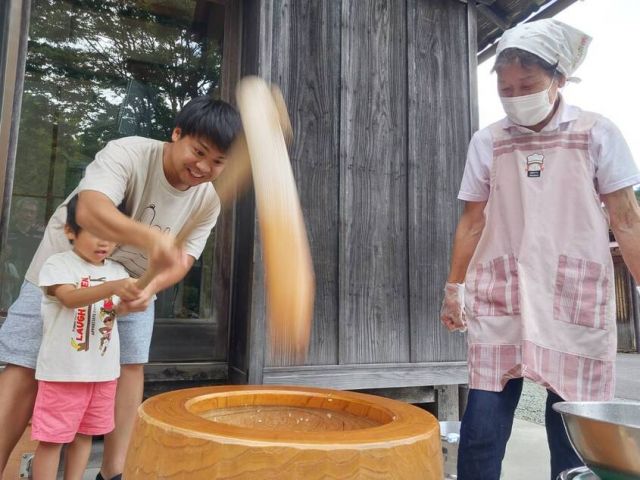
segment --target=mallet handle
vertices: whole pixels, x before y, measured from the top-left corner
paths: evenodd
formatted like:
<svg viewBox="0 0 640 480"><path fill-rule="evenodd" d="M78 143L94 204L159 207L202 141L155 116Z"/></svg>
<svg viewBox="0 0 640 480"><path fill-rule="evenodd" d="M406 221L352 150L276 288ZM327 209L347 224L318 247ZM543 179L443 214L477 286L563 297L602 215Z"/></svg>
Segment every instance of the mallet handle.
<svg viewBox="0 0 640 480"><path fill-rule="evenodd" d="M183 227L180 231L176 237L176 245L182 246L186 240L195 228L197 224L197 219L191 218ZM142 289L146 288L153 279L159 272L155 269L150 266L145 272L138 280L136 284L138 288Z"/></svg>

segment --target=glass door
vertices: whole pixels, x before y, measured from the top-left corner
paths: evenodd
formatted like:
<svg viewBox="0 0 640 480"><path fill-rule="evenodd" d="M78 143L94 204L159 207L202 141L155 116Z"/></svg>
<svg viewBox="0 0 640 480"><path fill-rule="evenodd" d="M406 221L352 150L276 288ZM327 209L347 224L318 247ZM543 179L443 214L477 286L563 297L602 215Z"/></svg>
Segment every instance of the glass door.
<svg viewBox="0 0 640 480"><path fill-rule="evenodd" d="M163 140L169 140L175 115L190 98L206 94L219 97L221 84L225 10L224 1L196 0L32 0L23 97L8 224L0 254L0 321L17 295L25 272L42 236L47 221L56 207L79 182L86 166L109 140L125 136L138 135ZM156 306L157 318L151 353L152 361L173 362L205 362L226 361L227 318L216 318L213 290L222 286L215 285L215 239L213 234L204 253L182 283L160 294Z"/></svg>

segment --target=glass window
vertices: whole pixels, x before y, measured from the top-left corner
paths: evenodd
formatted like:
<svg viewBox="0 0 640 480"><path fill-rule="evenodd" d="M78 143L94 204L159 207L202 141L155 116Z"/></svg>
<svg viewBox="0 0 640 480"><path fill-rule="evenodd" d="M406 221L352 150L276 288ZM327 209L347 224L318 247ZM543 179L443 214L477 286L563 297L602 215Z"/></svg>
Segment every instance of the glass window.
<svg viewBox="0 0 640 480"><path fill-rule="evenodd" d="M169 141L175 115L189 99L206 94L218 97L220 88L224 8L223 4L200 0L32 0L28 51L9 225L0 260L0 315L6 315L6 310L16 297L25 272L42 236L45 224L55 208L77 185L87 165L98 151L111 139L134 134ZM211 238L205 253L182 283L161 295L157 303L157 316L167 318L212 319L211 297L212 243Z"/></svg>

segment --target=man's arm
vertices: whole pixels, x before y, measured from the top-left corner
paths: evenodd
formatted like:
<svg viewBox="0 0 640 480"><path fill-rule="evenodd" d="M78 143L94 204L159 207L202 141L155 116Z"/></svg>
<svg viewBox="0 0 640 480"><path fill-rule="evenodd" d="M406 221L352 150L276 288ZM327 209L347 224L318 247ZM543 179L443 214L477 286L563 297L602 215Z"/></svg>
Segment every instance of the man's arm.
<svg viewBox="0 0 640 480"><path fill-rule="evenodd" d="M79 191L79 199L76 214L76 220L79 226L89 231L98 237L115 242L119 244L135 246L148 252L161 233L149 227L128 217L119 211L108 196L100 192L92 190Z"/></svg>
<svg viewBox="0 0 640 480"><path fill-rule="evenodd" d="M131 245L146 251L149 257L149 268L153 267L156 272L166 269L172 270L183 264L183 258L184 254L181 247L177 246L173 235L160 232L128 217L118 210L109 197L100 192L92 190L80 191L76 214L76 220L78 224L98 237L125 245Z"/></svg>
<svg viewBox="0 0 640 480"><path fill-rule="evenodd" d="M626 265L636 281L640 282L640 208L637 201L632 187L627 187L606 195L602 195L602 199L606 207L609 214L611 228L618 243Z"/></svg>
<svg viewBox="0 0 640 480"><path fill-rule="evenodd" d="M483 202L466 202L463 213L460 219L456 230L451 258L449 275L447 281L450 283L463 283L465 279L466 273L471 259L475 251L485 224L484 209L487 201Z"/></svg>
<svg viewBox="0 0 640 480"><path fill-rule="evenodd" d="M162 270L151 280L149 284L144 290L144 295L141 297L132 301L122 301L119 306L119 313L122 314L132 311L144 311L155 294L181 281L186 275L195 261L193 257L187 254L183 254L181 262L170 268Z"/></svg>

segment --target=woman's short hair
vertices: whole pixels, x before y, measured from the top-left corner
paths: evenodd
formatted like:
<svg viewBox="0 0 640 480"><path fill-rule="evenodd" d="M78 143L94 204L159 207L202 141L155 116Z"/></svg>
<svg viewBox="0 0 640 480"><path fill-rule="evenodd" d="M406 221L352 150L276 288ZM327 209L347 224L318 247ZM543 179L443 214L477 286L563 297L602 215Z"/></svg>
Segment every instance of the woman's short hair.
<svg viewBox="0 0 640 480"><path fill-rule="evenodd" d="M496 71L508 65L517 64L524 68L530 68L535 66L539 67L543 70L550 76L563 76L561 72L557 69L558 64L553 65L536 55L527 51L517 48L507 48L501 52L497 57L492 71Z"/></svg>

